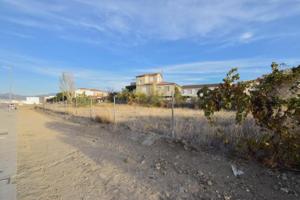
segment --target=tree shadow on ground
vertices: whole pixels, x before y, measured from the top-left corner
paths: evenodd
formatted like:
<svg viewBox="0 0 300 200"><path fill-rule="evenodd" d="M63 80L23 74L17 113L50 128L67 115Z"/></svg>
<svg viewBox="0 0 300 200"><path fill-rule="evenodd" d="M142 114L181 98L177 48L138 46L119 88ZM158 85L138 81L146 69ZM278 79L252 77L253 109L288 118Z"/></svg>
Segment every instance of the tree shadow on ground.
<svg viewBox="0 0 300 200"><path fill-rule="evenodd" d="M216 190L231 193L231 188L243 183L247 180L252 183L258 188L274 184L272 178L268 178L260 179L258 184L256 173L263 170L259 167L251 165L245 167L247 175L242 179L236 179L232 174L229 161L222 157L208 153L187 151L180 145L162 140L158 140L153 144L149 146L142 144L149 134L131 130L128 126L128 122L119 123L117 127L111 124L100 124L92 121L88 118L80 118L68 116L69 121L63 120L59 121L55 120L47 123L47 127L60 133L59 139L65 143L73 146L86 156L92 160L100 167L109 166L116 169L116 176L121 176L134 181L125 183L120 179L120 185L126 188L132 184L149 194L154 194L150 199L157 199L166 194L163 191L173 195L173 199L180 196L185 197L188 199L217 198ZM234 197L245 199L251 199L253 194L245 193L243 189L236 187ZM284 197L278 194L274 196L270 187L266 193L271 199L276 197L279 199ZM165 121L170 119L163 118L159 118L158 121ZM206 182L211 180L214 184L212 186ZM79 121L83 124L74 123ZM186 189L188 192L181 191Z"/></svg>

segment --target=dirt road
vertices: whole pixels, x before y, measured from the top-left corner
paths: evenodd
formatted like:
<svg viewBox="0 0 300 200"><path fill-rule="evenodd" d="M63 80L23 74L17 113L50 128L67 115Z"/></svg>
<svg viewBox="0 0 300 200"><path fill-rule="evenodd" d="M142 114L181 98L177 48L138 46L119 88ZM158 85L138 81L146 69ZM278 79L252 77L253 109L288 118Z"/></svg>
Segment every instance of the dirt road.
<svg viewBox="0 0 300 200"><path fill-rule="evenodd" d="M4 104L0 105L0 200L16 200L16 188L14 179L16 172L16 142L15 119L15 110L8 111L8 107Z"/></svg>
<svg viewBox="0 0 300 200"><path fill-rule="evenodd" d="M195 152L176 144L162 140L158 140L151 144L153 136L140 133L134 133L127 129L112 131L109 125L103 125L95 123L86 123L80 124L65 120L61 116L50 115L28 108L21 108L18 114L17 130L18 134L17 196L19 200L50 199L76 200L81 199L101 200L112 199L142 199L232 199L299 199L299 175L289 173L279 174L253 164L239 161L237 165L245 174L238 178L232 174L231 164L235 162L221 156L203 152Z"/></svg>

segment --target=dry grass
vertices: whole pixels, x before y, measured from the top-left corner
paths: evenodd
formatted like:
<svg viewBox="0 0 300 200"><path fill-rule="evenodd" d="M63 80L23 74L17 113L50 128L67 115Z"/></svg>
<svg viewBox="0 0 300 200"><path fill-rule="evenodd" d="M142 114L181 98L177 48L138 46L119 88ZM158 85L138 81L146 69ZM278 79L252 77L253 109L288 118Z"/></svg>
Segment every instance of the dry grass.
<svg viewBox="0 0 300 200"><path fill-rule="evenodd" d="M261 132L259 127L255 125L254 119L249 118L241 125L237 125L235 122L235 118L234 113L223 111L215 114L214 124L213 125L208 122L201 110L175 108L175 134L177 139L183 139L195 144L203 144L221 147L225 145L229 146L235 146L241 139L248 138L258 138ZM115 116L117 127L121 127L125 126L135 132L153 132L164 135L171 135L171 109L147 107L127 105L116 105ZM105 104L94 105L92 110L87 107L76 108L72 107L65 107L62 105L47 105L47 108L62 112L67 112L73 115L84 117L91 117L101 123L114 123L114 117L113 104Z"/></svg>

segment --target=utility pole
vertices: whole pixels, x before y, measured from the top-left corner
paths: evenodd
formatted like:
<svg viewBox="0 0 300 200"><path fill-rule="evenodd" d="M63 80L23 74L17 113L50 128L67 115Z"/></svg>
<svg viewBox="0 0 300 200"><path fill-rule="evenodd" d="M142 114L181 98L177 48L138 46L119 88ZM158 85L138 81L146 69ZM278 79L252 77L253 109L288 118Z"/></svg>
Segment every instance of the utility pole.
<svg viewBox="0 0 300 200"><path fill-rule="evenodd" d="M6 67L4 68L10 70L8 71L8 75L9 81L8 80L9 84L9 86L8 90L9 89L8 94L9 98L8 96L9 100L8 111L10 111L11 107L10 105L12 104L12 86L13 82L12 78L13 80L12 73L12 67Z"/></svg>
<svg viewBox="0 0 300 200"><path fill-rule="evenodd" d="M13 79L12 74L12 67L7 68L9 69L10 84L9 85L9 100L11 104L12 102L12 84L13 80L11 79Z"/></svg>

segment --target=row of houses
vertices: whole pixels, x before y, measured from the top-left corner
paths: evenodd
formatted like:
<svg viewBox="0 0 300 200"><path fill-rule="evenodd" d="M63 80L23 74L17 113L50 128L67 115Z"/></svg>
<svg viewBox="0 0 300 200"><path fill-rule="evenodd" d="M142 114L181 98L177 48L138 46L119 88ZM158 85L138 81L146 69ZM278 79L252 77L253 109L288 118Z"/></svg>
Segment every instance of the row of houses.
<svg viewBox="0 0 300 200"><path fill-rule="evenodd" d="M52 101L50 100L56 97L53 95L49 95L47 96L35 96L25 97L25 100L11 100L13 101L8 100L4 101L0 101L0 103L12 103L20 105L26 104L24 105L35 105L50 101ZM74 91L75 97L76 97L84 95L84 96L91 97L95 99L102 99L108 96L108 92L102 90L86 88L79 88Z"/></svg>
<svg viewBox="0 0 300 200"><path fill-rule="evenodd" d="M158 95L165 97L171 97L173 93L174 94L176 89L183 95L181 96L190 97L196 97L199 90L200 89L204 87L208 87L208 88L212 89L218 86L218 84L213 84L191 85L185 85L181 86L177 84L172 82L165 82L161 73L147 73L149 74L144 74L136 76L136 81L132 83L128 86L126 86L127 89L131 91L135 91L138 93L143 93L147 95L157 94Z"/></svg>
<svg viewBox="0 0 300 200"><path fill-rule="evenodd" d="M75 90L75 97L83 95L90 97L101 98L107 97L109 93L106 91L96 89L84 88L79 88Z"/></svg>

